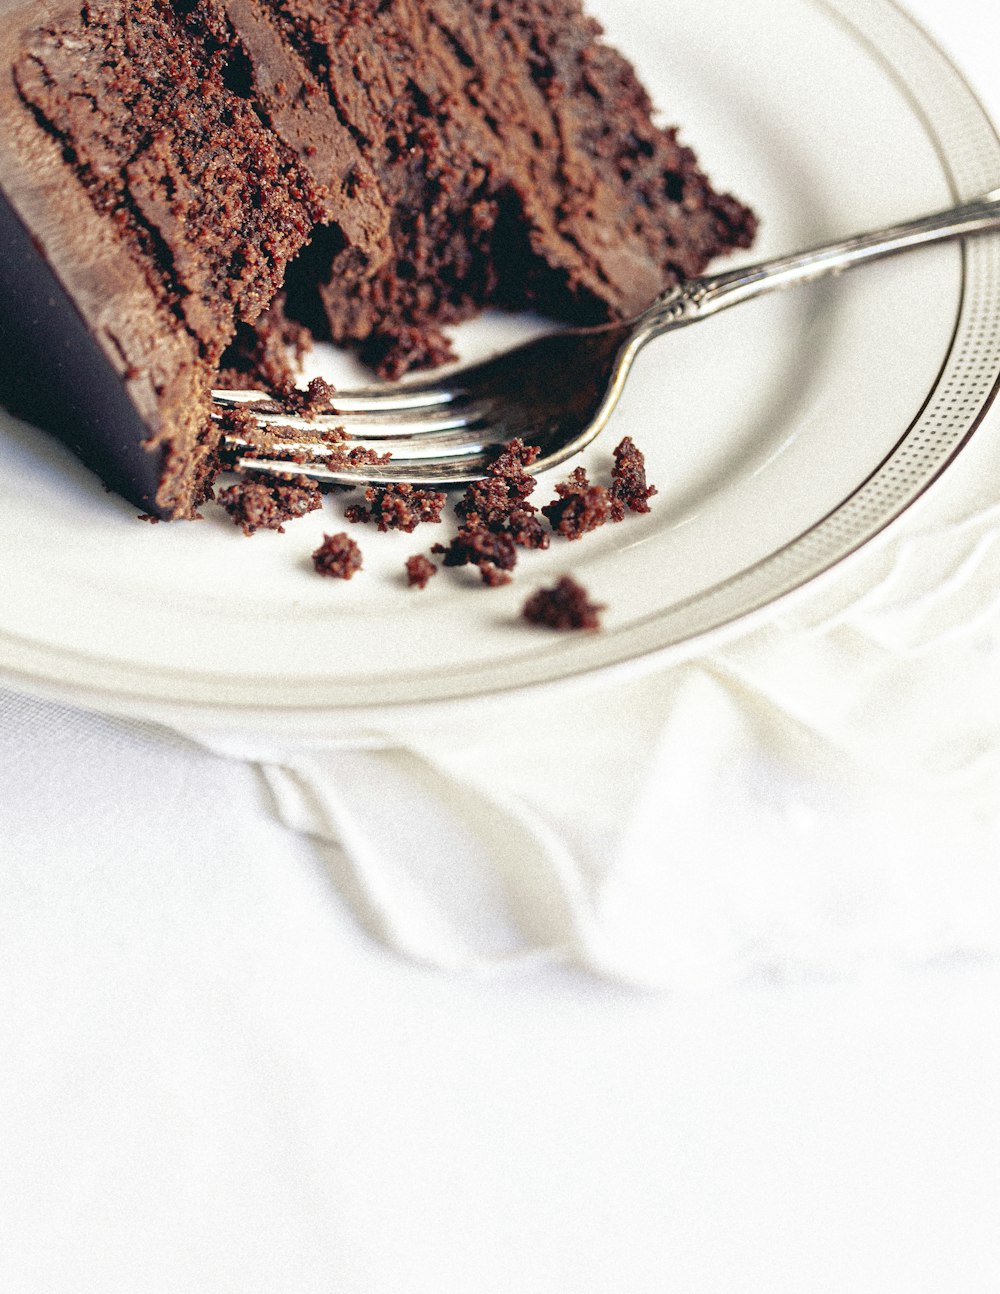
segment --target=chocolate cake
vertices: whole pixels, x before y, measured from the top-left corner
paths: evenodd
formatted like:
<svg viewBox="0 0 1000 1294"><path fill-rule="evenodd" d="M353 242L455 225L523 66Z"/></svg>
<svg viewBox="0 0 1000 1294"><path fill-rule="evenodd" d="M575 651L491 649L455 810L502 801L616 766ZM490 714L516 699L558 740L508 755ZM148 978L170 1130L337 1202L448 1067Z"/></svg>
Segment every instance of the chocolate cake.
<svg viewBox="0 0 1000 1294"><path fill-rule="evenodd" d="M734 198L716 193L674 131L654 126L649 101L629 64L605 43L574 0L0 0L0 396L15 411L58 432L109 485L152 514L166 518L194 516L218 466L208 394L221 372L259 381L263 356L275 363L275 339L298 345L306 335L354 346L377 371L390 376L450 355L443 329L487 306L532 308L567 321L594 322L635 313L676 278L699 273L714 255L751 242L755 217Z"/></svg>
<svg viewBox="0 0 1000 1294"><path fill-rule="evenodd" d="M417 554L408 558L405 563L405 570L409 587L423 590L436 574L438 569L436 565L424 554Z"/></svg>
<svg viewBox="0 0 1000 1294"><path fill-rule="evenodd" d="M344 532L333 535L325 535L322 544L312 555L312 562L317 573L324 576L348 581L363 568L363 560L359 545Z"/></svg>
<svg viewBox="0 0 1000 1294"><path fill-rule="evenodd" d="M527 600L522 609L522 617L532 624L560 631L581 630L597 631L601 626L600 614L607 609L601 604L592 603L586 589L569 576L562 576L553 587L544 587L538 590Z"/></svg>

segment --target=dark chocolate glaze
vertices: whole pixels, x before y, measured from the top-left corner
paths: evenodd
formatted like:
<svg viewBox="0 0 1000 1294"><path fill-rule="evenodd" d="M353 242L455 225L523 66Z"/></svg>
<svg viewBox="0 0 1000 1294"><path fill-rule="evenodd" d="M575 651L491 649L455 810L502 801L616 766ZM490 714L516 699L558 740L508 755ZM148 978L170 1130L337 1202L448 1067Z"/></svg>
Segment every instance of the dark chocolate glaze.
<svg viewBox="0 0 1000 1294"><path fill-rule="evenodd" d="M17 415L58 436L115 491L145 511L157 514L156 494L163 471L164 447L145 447L149 431L126 392L119 373L114 370L63 287L4 196L0 195L0 401Z"/></svg>
<svg viewBox="0 0 1000 1294"><path fill-rule="evenodd" d="M107 484L143 510L159 516L185 515L185 505L163 493L164 465L170 455L170 423L183 410L199 407L206 378L192 337L176 327L176 319L155 296L140 266L126 254L112 222L97 210L75 178L57 139L42 126L19 92L15 68L40 27L79 20L80 6L63 0L0 0L0 398L20 416L59 435Z"/></svg>
<svg viewBox="0 0 1000 1294"><path fill-rule="evenodd" d="M575 0L120 0L0 0L0 396L22 415L58 433L111 487L156 516L193 516L219 465L209 397L233 340L286 303L290 320L351 346L385 377L449 357L442 328L491 305L535 310L581 324L637 312L668 284L701 271L713 256L752 241L756 219L737 199L716 192L674 130L659 129L632 67L604 43Z"/></svg>

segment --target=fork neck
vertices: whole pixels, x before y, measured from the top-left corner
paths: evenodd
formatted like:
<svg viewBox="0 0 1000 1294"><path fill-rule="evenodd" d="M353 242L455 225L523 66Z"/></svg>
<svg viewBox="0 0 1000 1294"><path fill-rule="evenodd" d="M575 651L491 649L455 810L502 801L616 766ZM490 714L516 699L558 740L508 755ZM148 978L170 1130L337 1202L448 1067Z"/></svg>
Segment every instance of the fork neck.
<svg viewBox="0 0 1000 1294"><path fill-rule="evenodd" d="M804 252L772 259L717 275L694 278L666 293L637 321L640 343L673 329L691 324L736 304L798 284L818 280L868 262L888 257L915 247L1000 229L1000 189L973 200L923 217L819 246Z"/></svg>

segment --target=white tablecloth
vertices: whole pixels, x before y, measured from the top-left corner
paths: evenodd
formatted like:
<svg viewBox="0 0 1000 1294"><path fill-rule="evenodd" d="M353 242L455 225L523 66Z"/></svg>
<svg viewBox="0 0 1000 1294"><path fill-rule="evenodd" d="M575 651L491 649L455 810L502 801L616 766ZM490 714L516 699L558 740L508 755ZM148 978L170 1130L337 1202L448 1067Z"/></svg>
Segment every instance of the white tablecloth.
<svg viewBox="0 0 1000 1294"><path fill-rule="evenodd" d="M464 749L466 803L441 812L447 772L434 745L411 733L407 749L323 753L305 760L262 749L254 763L213 734L167 735L4 693L0 704L0 1289L18 1294L68 1290L322 1294L662 1291L994 1291L1000 1265L1000 1133L993 1109L1000 1080L1000 756L1000 521L989 495L1000 457L985 435L904 525L854 567L780 620L690 666L591 696L571 770L505 787L488 751ZM940 34L1000 117L994 62L1000 23L984 0L913 0L912 9ZM385 846L415 814L438 834L436 858Z"/></svg>

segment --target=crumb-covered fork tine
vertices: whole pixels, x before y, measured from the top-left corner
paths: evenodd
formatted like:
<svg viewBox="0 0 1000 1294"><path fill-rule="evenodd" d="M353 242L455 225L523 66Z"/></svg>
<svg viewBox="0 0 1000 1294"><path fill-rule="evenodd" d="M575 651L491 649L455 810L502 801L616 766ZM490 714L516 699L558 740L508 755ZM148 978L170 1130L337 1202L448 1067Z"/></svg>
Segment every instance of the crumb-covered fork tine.
<svg viewBox="0 0 1000 1294"><path fill-rule="evenodd" d="M329 412L304 414L312 431L338 429L342 444L366 450L354 459L335 444L316 454L316 478L342 484L376 481L457 486L482 477L491 462L491 449L516 438L539 448L535 471L553 467L587 447L604 428L618 400L635 356L651 340L773 291L811 282L921 246L1000 229L999 190L931 215L717 275L692 279L660 296L644 313L624 322L552 333L501 355L429 382L331 395ZM223 441L242 464L259 472L308 472L302 442L281 443L273 437L255 451L239 436ZM261 393L214 392L218 409L249 409ZM347 428L368 422L364 441ZM278 411L269 426L292 426ZM372 421L382 423L379 436L371 434Z"/></svg>
<svg viewBox="0 0 1000 1294"><path fill-rule="evenodd" d="M381 417L400 413L411 414L421 411L431 412L460 402L467 393L460 385L444 386L437 382L431 383L387 385L334 394L329 401L330 408L320 412L318 416L325 418L360 416ZM213 390L213 402L222 409L265 407L274 405L276 397L263 390Z"/></svg>
<svg viewBox="0 0 1000 1294"><path fill-rule="evenodd" d="M458 488L484 476L499 447L498 443L475 451L456 452L449 458L439 453L424 460L417 458L402 459L394 457L384 463L369 461L356 465L342 463L335 465L320 461L303 462L281 459L237 456L232 466L241 470L281 477L302 476L321 485L408 484L423 487Z"/></svg>
<svg viewBox="0 0 1000 1294"><path fill-rule="evenodd" d="M470 404L450 413L425 415L424 410L390 412L380 416L376 414L312 413L289 413L255 409L253 405L244 405L258 427L266 432L279 433L287 440L296 432L314 438L328 436L354 441L358 440L391 439L404 433L407 438L437 435L484 425L489 414L488 409ZM218 409L213 416L221 423L227 415Z"/></svg>

